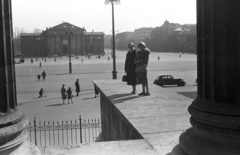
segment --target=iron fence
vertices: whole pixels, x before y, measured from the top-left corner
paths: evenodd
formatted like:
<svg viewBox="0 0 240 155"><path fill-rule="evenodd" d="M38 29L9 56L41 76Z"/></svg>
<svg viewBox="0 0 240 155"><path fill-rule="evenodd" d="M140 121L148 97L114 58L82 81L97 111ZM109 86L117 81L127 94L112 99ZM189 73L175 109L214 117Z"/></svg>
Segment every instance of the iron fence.
<svg viewBox="0 0 240 155"><path fill-rule="evenodd" d="M82 143L88 143L95 142L101 131L101 124L99 120L100 119L94 119L90 120L85 118L82 122L81 115L78 120L62 121L52 121L52 123L49 121L42 121L44 122L38 121L38 123L34 117L34 121L29 123L28 132L28 140L31 142L35 143L35 145L43 147L61 145L61 146L66 145L74 145Z"/></svg>

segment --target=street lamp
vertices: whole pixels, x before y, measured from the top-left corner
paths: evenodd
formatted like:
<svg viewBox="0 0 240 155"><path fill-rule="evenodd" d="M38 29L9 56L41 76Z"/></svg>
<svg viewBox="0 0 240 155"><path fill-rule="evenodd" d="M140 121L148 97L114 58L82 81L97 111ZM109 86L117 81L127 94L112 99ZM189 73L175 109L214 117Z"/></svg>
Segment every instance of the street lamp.
<svg viewBox="0 0 240 155"><path fill-rule="evenodd" d="M72 69L71 56L71 40L70 35L74 33L70 32L70 25L71 24L67 23L67 32L64 33L68 35L68 46L69 60L69 73L72 73Z"/></svg>
<svg viewBox="0 0 240 155"><path fill-rule="evenodd" d="M113 69L112 73L113 79L117 79L116 63L115 48L115 36L114 21L114 3L117 4L121 3L120 2L120 0L105 0L105 4L107 5L107 4L111 3L112 7L112 44L113 60Z"/></svg>
<svg viewBox="0 0 240 155"><path fill-rule="evenodd" d="M146 44L147 48L148 46L149 35L147 35L149 34L145 35L145 38L147 42L146 41L147 46Z"/></svg>

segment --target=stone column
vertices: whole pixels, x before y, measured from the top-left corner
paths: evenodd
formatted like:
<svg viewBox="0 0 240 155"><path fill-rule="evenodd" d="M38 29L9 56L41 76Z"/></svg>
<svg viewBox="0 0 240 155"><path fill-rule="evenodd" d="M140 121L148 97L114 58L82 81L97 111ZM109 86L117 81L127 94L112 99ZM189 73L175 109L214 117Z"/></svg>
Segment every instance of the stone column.
<svg viewBox="0 0 240 155"><path fill-rule="evenodd" d="M15 75L14 60L13 43L12 19L11 0L0 0L0 93L1 97L0 102L0 155L16 154L15 151L19 150L19 148L25 141L27 137L27 132L28 120L24 117L23 113L18 110L16 96L16 84Z"/></svg>
<svg viewBox="0 0 240 155"><path fill-rule="evenodd" d="M198 88L198 92L197 99L190 105L189 110L191 116L190 121L193 126L180 136L180 147L187 155L235 155L240 154L240 0L197 0L197 50Z"/></svg>

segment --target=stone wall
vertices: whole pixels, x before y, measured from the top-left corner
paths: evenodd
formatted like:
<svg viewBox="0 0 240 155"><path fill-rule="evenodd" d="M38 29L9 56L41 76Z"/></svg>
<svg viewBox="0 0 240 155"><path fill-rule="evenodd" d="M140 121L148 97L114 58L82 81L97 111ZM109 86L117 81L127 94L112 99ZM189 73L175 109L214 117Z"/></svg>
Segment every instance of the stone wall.
<svg viewBox="0 0 240 155"><path fill-rule="evenodd" d="M143 137L141 135L126 118L116 107L106 95L99 89L97 85L94 86L99 90L100 94L101 117L102 127L102 131L99 141L111 141L122 140L126 140L143 139Z"/></svg>

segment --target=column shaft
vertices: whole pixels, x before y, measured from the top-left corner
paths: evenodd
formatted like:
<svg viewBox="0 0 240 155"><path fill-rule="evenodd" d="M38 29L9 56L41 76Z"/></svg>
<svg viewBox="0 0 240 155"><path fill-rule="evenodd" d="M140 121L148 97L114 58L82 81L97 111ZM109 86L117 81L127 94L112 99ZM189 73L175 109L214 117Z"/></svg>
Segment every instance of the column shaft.
<svg viewBox="0 0 240 155"><path fill-rule="evenodd" d="M198 92L197 99L189 106L189 112L191 115L190 121L193 127L189 129L180 136L180 146L185 153L191 155L203 154L205 155L226 154L231 155L240 154L239 142L240 136L240 72L240 21L240 1L236 0L197 0L197 50L198 88Z"/></svg>
<svg viewBox="0 0 240 155"><path fill-rule="evenodd" d="M16 92L15 71L14 64L13 53L12 30L12 22L11 5L11 1L7 0L1 0L0 6L1 10L1 14L0 19L1 23L0 24L0 46L1 50L0 55L0 93L2 97L1 96L0 105L0 112L6 112L10 110L11 109L15 109L17 103L16 100Z"/></svg>
<svg viewBox="0 0 240 155"><path fill-rule="evenodd" d="M0 93L1 97L0 104L0 154L9 154L15 150L21 144L26 140L27 136L27 132L28 120L24 116L22 112L18 111L17 107L16 90L16 81L15 76L14 59L13 42L12 19L11 0L0 0Z"/></svg>

